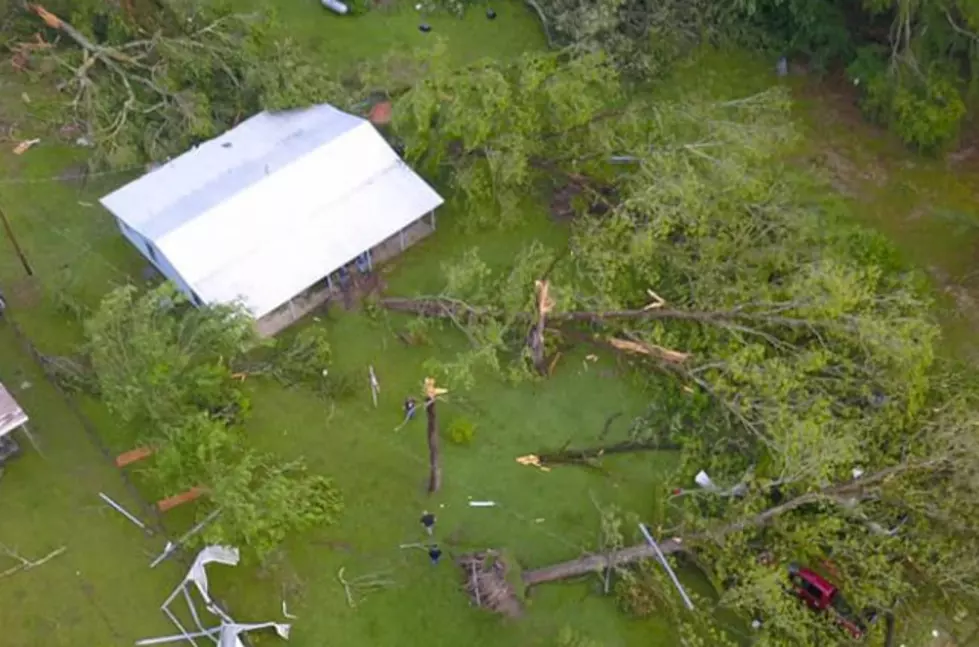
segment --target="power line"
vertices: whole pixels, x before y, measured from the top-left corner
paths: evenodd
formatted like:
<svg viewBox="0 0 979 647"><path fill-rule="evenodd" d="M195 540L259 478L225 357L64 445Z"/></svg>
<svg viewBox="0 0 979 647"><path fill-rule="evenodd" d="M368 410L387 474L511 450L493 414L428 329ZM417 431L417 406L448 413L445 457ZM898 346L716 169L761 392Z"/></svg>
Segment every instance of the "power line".
<svg viewBox="0 0 979 647"><path fill-rule="evenodd" d="M37 178L25 178L10 176L0 177L0 185L50 183L54 182L63 183L74 178L63 175ZM125 174L138 170L146 171L146 165L138 165L124 168L102 171L96 171L88 172L76 179L87 179Z"/></svg>

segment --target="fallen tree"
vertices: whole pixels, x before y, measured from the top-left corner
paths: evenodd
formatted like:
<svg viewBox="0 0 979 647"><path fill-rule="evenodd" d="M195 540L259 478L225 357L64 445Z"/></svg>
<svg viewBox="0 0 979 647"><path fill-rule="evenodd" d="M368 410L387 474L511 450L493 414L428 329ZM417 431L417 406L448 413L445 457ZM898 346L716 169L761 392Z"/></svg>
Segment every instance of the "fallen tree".
<svg viewBox="0 0 979 647"><path fill-rule="evenodd" d="M979 386L959 369L936 360L938 332L927 293L880 237L849 225L845 208L831 190L782 162L793 140L785 96L773 91L744 97L704 97L699 86L676 102L656 99L602 101L593 82L606 68L592 60L552 73L562 93L577 85L588 101L579 114L555 119L521 89L527 62L505 71L487 62L476 77L443 75L432 86L412 88L394 107L407 115L395 124L417 147L418 160L452 174L453 184L472 204L469 226L508 226L516 208L497 221L483 217L572 173L615 188L601 214L578 204L565 251L532 241L504 267L492 267L473 249L443 264L444 287L430 295L384 299L383 307L413 315L413 330L439 325L457 331L469 346L450 360L433 361L430 367L460 389L471 388L475 374L496 373L511 383L548 378L540 357L571 354L580 342L599 348L580 370L606 371L609 361L649 392L649 407L622 447L679 445L657 520L669 551L690 550L724 586L714 604L747 620L758 611L768 618L761 644L775 646L841 642L833 627L785 600L783 574L758 563L758 551L816 566L829 561L853 605L886 609L895 599L910 600L920 609L979 601L979 542L973 523L952 520L979 517L979 425L976 418ZM649 550L629 537L599 547L602 553L523 575L530 585L603 569L610 594L609 565L625 580ZM488 102L471 87L474 78L486 79L500 102ZM716 624L708 644L722 646L735 640ZM602 452L595 451L554 457L592 463ZM686 488L704 470L716 488ZM546 281L549 306L541 318L541 285ZM630 582L638 601L647 578Z"/></svg>
<svg viewBox="0 0 979 647"><path fill-rule="evenodd" d="M698 543L711 541L719 542L729 535L742 532L749 528L761 526L774 520L778 517L804 506L823 501L837 505L845 501L847 506L874 496L868 489L906 471L928 468L933 469L937 465L927 464L897 466L818 491L805 493L786 502L769 508L753 516L698 534L684 538L674 537L658 543L661 553L668 555L683 551L696 551ZM642 559L656 558L656 552L648 543L644 542L606 554L598 554L523 572L522 581L528 586L566 579L627 565Z"/></svg>

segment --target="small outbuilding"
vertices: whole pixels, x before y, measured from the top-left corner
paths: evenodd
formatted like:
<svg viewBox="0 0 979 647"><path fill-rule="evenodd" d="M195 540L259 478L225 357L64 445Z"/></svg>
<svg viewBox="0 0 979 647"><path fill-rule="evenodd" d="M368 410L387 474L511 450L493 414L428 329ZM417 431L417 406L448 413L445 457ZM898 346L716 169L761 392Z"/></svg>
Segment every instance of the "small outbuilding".
<svg viewBox="0 0 979 647"><path fill-rule="evenodd" d="M26 428L29 418L25 412L5 387L0 383L0 464L19 453L20 448L13 436L13 432L19 429L23 429L25 433L29 433Z"/></svg>
<svg viewBox="0 0 979 647"><path fill-rule="evenodd" d="M370 122L325 104L311 108L277 113L262 112L102 198L101 203L114 215L123 234L164 276L175 283L195 304L241 302L256 320L259 333L273 335L328 299L349 271L368 271L435 230L435 210L444 200L402 160Z"/></svg>

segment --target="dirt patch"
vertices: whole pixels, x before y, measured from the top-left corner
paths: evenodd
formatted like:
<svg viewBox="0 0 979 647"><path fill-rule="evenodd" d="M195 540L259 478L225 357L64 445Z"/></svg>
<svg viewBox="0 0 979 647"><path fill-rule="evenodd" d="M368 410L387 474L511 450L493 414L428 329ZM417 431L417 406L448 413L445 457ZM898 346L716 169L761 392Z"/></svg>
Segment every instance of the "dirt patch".
<svg viewBox="0 0 979 647"><path fill-rule="evenodd" d="M550 201L550 212L553 219L559 222L566 222L572 220L584 210L590 215L602 216L610 211L616 199L614 188L603 186L596 188L578 181L571 181L555 190Z"/></svg>
<svg viewBox="0 0 979 647"><path fill-rule="evenodd" d="M34 277L27 277L6 283L5 297L11 308L22 308L26 309L36 307L40 302L43 295L43 291L39 282Z"/></svg>
<svg viewBox="0 0 979 647"><path fill-rule="evenodd" d="M387 284L379 272L375 271L365 274L354 272L351 275L350 282L341 288L341 293L344 306L347 310L353 309L357 304L373 294L379 295L386 289Z"/></svg>

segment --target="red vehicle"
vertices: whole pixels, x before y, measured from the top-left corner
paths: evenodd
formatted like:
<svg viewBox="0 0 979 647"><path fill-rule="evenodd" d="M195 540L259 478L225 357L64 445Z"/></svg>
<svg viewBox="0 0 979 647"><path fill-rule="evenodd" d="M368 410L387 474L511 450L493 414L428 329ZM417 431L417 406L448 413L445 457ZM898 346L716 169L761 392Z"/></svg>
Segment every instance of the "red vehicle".
<svg viewBox="0 0 979 647"><path fill-rule="evenodd" d="M815 611L831 613L834 622L850 634L855 640L863 638L867 630L865 622L849 605L835 586L813 571L796 565L790 565L789 572L793 593ZM867 618L872 621L872 617Z"/></svg>

